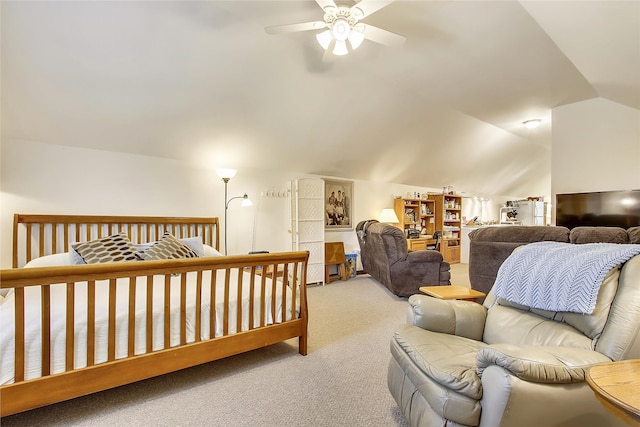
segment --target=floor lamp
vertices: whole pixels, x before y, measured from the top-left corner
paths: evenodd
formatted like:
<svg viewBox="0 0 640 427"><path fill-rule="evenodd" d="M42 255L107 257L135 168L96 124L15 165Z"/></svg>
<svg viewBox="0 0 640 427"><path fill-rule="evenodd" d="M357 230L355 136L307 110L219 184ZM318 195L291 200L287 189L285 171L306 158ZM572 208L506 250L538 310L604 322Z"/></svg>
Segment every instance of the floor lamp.
<svg viewBox="0 0 640 427"><path fill-rule="evenodd" d="M217 174L221 177L223 181L225 186L224 193L225 207L224 218L224 237L225 255L227 255L227 213L229 204L232 200L239 199L243 199L241 206L251 206L252 204L248 197L246 193L242 196L233 197L228 200L228 184L229 180L235 176L237 171L233 169L218 169Z"/></svg>

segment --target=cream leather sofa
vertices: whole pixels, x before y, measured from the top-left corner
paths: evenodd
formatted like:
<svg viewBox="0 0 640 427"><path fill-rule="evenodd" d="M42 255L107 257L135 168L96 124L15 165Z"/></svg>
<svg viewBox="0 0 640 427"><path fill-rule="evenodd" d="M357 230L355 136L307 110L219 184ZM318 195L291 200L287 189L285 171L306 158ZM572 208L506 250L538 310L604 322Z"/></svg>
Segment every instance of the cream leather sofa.
<svg viewBox="0 0 640 427"><path fill-rule="evenodd" d="M482 305L466 301L441 300L417 294L409 298L408 322L397 329L391 341L391 358L388 370L388 388L412 426L512 426L516 427L567 426L610 426L625 425L601 405L584 379L587 367L599 363L640 357L640 254L625 263L619 271L611 270L600 289L595 310L591 315L551 312L516 305L497 298L491 291Z"/></svg>

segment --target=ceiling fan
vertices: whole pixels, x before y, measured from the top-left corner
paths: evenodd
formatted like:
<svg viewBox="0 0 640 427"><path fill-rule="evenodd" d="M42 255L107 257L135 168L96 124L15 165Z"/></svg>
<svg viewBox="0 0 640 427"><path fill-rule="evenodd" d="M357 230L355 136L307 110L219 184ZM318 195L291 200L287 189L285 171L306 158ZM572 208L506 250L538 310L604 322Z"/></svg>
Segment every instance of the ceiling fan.
<svg viewBox="0 0 640 427"><path fill-rule="evenodd" d="M324 12L323 20L301 23L266 27L265 31L270 34L280 34L300 31L325 30L316 34L316 39L325 50L324 60L328 59L328 53L339 56L348 54L350 50L355 50L365 39L388 46L397 46L403 44L406 39L405 37L377 27L362 22L360 21L396 0L362 0L350 7L337 5L334 0L315 0Z"/></svg>

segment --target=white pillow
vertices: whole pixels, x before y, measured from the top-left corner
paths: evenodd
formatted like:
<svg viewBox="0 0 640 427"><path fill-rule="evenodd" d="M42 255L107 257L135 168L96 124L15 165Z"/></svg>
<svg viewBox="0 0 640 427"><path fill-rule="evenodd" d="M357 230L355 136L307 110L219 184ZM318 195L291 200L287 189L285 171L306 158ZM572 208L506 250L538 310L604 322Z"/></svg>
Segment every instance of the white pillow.
<svg viewBox="0 0 640 427"><path fill-rule="evenodd" d="M75 263L72 256L70 252L65 252L63 253L53 254L40 257L33 259L26 264L25 264L24 268L42 267L63 266L74 265Z"/></svg>
<svg viewBox="0 0 640 427"><path fill-rule="evenodd" d="M184 238L179 239L180 241L181 242L190 248L200 257L204 256L204 249L201 237L197 236L194 237Z"/></svg>
<svg viewBox="0 0 640 427"><path fill-rule="evenodd" d="M51 267L60 266L66 266L74 264L72 255L68 252L53 254L35 258L26 263L23 268ZM7 297L12 294L14 289L4 289L0 290L0 304L7 300Z"/></svg>
<svg viewBox="0 0 640 427"><path fill-rule="evenodd" d="M208 245L204 244L203 245L204 257L213 257L224 256L214 248Z"/></svg>

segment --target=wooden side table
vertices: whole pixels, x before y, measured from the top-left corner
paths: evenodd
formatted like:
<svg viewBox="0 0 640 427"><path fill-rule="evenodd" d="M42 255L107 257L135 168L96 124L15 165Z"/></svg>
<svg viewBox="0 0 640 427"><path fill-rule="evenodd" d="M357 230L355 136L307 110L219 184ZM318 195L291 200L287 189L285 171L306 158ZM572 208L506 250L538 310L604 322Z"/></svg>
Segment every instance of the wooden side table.
<svg viewBox="0 0 640 427"><path fill-rule="evenodd" d="M631 425L640 425L640 359L633 359L595 365L588 369L586 376L586 381L593 390L600 402L610 411Z"/></svg>
<svg viewBox="0 0 640 427"><path fill-rule="evenodd" d="M332 279L347 280L346 265L346 257L343 242L327 242L325 245L325 283L330 284ZM338 270L338 274L334 275L330 275L329 270L330 265L337 265Z"/></svg>
<svg viewBox="0 0 640 427"><path fill-rule="evenodd" d="M471 289L464 286L451 285L449 286L430 286L420 287L419 290L424 293L433 297L446 300L450 299L467 300L476 302L480 298L484 298L486 295L482 292Z"/></svg>

